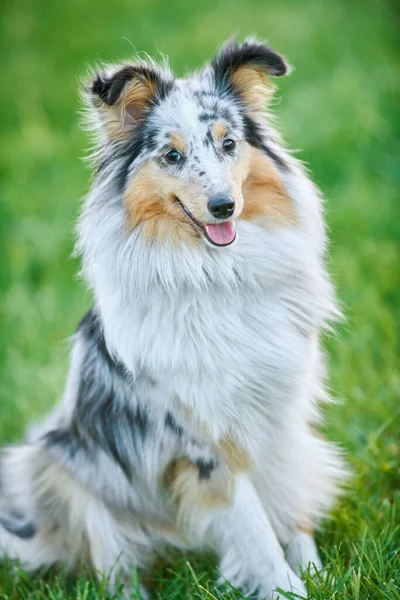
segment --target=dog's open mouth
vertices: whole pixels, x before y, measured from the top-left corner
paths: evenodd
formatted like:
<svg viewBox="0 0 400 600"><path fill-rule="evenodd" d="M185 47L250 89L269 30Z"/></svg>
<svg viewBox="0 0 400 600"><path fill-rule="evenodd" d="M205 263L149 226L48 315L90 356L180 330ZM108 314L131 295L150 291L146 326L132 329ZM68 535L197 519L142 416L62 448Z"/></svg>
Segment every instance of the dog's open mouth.
<svg viewBox="0 0 400 600"><path fill-rule="evenodd" d="M203 223L197 220L185 206L177 196L176 199L179 203L182 209L196 227L204 236L209 243L215 246L227 246L233 243L236 238L235 221L223 221L219 223Z"/></svg>

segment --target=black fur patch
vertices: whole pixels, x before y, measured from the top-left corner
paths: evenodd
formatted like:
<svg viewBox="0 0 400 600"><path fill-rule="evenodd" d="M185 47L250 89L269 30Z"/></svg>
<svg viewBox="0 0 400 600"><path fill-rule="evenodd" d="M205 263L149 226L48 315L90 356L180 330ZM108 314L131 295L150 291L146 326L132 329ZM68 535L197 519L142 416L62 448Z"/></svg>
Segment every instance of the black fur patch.
<svg viewBox="0 0 400 600"><path fill-rule="evenodd" d="M202 122L209 122L215 120L215 114L207 113L200 113L199 117L199 121Z"/></svg>
<svg viewBox="0 0 400 600"><path fill-rule="evenodd" d="M224 120L232 124L232 126L236 128L237 126L237 122L232 113L228 108L224 107L224 108L220 110L219 117Z"/></svg>
<svg viewBox="0 0 400 600"><path fill-rule="evenodd" d="M78 432L73 430L73 426L69 428L60 428L52 430L46 433L43 439L45 443L46 447L56 447L61 448L68 458L72 460L76 458L77 455L80 451L88 449L85 439L81 439Z"/></svg>
<svg viewBox="0 0 400 600"><path fill-rule="evenodd" d="M254 121L252 118L245 114L243 116L243 120L245 131L245 137L247 142L252 146L261 150L271 158L277 165L283 169L288 170L289 168L286 162L271 149L264 140L264 136L262 135L258 125Z"/></svg>
<svg viewBox="0 0 400 600"><path fill-rule="evenodd" d="M217 84L221 89L221 91L228 91L232 84L231 79L232 74L240 68L246 66L264 70L265 72L275 76L281 76L287 73L287 66L282 56L277 53L267 46L259 42L245 41L240 45L236 42L230 42L223 47L218 55L212 60L212 67L214 71Z"/></svg>
<svg viewBox="0 0 400 600"><path fill-rule="evenodd" d="M116 182L119 193L124 190L130 166L140 155L145 149L147 136L145 120L138 123L135 129L135 134L126 144L123 149L122 154L123 161L116 178Z"/></svg>
<svg viewBox="0 0 400 600"><path fill-rule="evenodd" d="M96 347L102 358L107 364L109 368L113 369L115 368L120 375L125 375L126 371L122 363L112 358L108 351L104 337L101 324L99 318L93 309L90 309L80 322L78 326L77 331L82 333L88 342Z"/></svg>
<svg viewBox="0 0 400 600"><path fill-rule="evenodd" d="M95 458L98 447L116 461L129 479L132 477L135 465L139 463L143 454L143 447L151 424L145 410L135 402L134 385L122 364L117 361L109 354L104 338L99 320L94 311L89 311L79 325L78 334L82 336L86 351L81 367L79 387L75 406L69 427L52 430L43 438L47 447L61 447L67 458L73 459L81 452L88 458Z"/></svg>
<svg viewBox="0 0 400 600"><path fill-rule="evenodd" d="M204 138L203 143L206 147L209 147L213 145L214 143L214 141L211 129L208 129Z"/></svg>
<svg viewBox="0 0 400 600"><path fill-rule="evenodd" d="M213 96L212 92L211 92L207 90L195 90L193 93L193 95L197 98L202 99L200 98L205 98L207 97L212 98Z"/></svg>
<svg viewBox="0 0 400 600"><path fill-rule="evenodd" d="M145 118L137 123L135 127L134 134L128 139L126 143L120 147L115 147L115 151L112 157L108 157L97 165L96 174L101 176L102 171L108 167L116 158L122 158L122 163L118 171L116 171L115 179L116 187L119 192L123 192L126 182L130 166L140 155L145 150L151 151L156 147L155 142L155 136L156 132L147 126L146 117L152 108L148 108L145 112Z"/></svg>
<svg viewBox="0 0 400 600"><path fill-rule="evenodd" d="M132 477L135 463L142 452L141 446L146 438L148 427L148 416L139 406L133 409L126 403L118 407L118 402L110 394L89 417L83 419L82 428L98 446L111 455L120 466L128 478ZM81 417L83 411L77 411Z"/></svg>
<svg viewBox="0 0 400 600"><path fill-rule="evenodd" d="M167 411L165 418L165 426L169 428L177 437L181 438L183 435L184 431L182 427L177 423L174 417L171 412Z"/></svg>
<svg viewBox="0 0 400 600"><path fill-rule="evenodd" d="M206 480L210 479L212 473L218 465L215 459L205 460L200 458L196 460L196 465L198 469L199 476L199 480Z"/></svg>
<svg viewBox="0 0 400 600"><path fill-rule="evenodd" d="M10 533L22 539L28 540L33 538L36 533L36 529L35 525L31 522L25 519L19 514L12 514L5 516L0 516L0 524Z"/></svg>

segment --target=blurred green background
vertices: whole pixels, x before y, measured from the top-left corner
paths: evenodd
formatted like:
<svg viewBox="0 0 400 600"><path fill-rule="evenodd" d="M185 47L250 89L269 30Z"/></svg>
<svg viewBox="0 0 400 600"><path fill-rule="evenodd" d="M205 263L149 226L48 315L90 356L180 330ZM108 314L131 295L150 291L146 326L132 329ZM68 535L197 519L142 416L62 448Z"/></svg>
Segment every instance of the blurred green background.
<svg viewBox="0 0 400 600"><path fill-rule="evenodd" d="M129 57L135 50L166 53L178 74L205 63L220 43L235 32L241 37L255 33L284 55L295 68L291 76L280 81L275 108L284 137L310 167L327 200L326 213L331 239L330 266L347 320L328 344L332 392L346 403L328 409L326 435L344 445L355 474L353 486L319 536L327 564L335 572L336 582L321 583L313 598L398 600L400 572L399 547L400 373L399 369L400 271L399 259L400 239L400 18L399 5L387 0L284 0L266 1L206 0L194 3L182 0L70 0L62 2L38 0L2 0L0 27L1 88L0 99L1 146L0 151L0 438L4 444L19 439L28 420L40 417L61 395L67 367L68 338L91 301L83 283L75 277L80 265L71 258L74 224L82 197L88 188L89 173L82 160L89 142L78 126L78 83L88 64ZM163 570L158 578L159 598L220 598L208 582L214 573L207 560L193 559L193 572L179 557L170 575ZM24 579L20 572L3 572L0 598L101 597L93 588L64 588L63 582Z"/></svg>

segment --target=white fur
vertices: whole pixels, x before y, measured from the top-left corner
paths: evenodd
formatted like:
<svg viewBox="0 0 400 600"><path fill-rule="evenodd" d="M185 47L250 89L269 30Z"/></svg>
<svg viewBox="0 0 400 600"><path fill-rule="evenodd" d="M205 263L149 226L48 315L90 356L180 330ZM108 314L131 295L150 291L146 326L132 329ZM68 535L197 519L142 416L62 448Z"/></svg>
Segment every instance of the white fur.
<svg viewBox="0 0 400 600"><path fill-rule="evenodd" d="M333 291L324 264L326 242L320 196L300 164L281 148L278 136L270 131L269 143L291 167L280 174L298 217L296 225L268 227L259 222L237 221L237 242L226 248L213 248L204 243L197 245L150 242L143 234L141 224L128 234L124 204L115 189L116 159L90 191L80 220L78 250L83 255L83 272L92 289L103 326L108 349L136 379L144 371L159 384L158 392L150 396L148 409L156 415L169 408L179 412L189 432L206 423L211 447L228 435L236 439L249 456L251 465L246 473L232 475L232 492L228 504L196 513L196 527L175 530L164 526L171 517L171 505L159 508L163 500L155 482L162 469L154 462L158 454L146 457L148 480L153 482L153 497L140 498L141 488L132 490L100 451L97 465L119 492L101 498L101 484L89 469L84 483L89 486L88 497L73 510L77 521L85 529L94 568L107 572L117 559L126 572L132 564L143 564L145 554L166 543L190 547L213 547L220 555L222 577L262 598L277 598L276 587L306 595L299 574L310 562L318 569L321 565L313 540L298 528L318 525L322 516L328 514L345 471L336 447L315 436L311 427L321 419L319 404L330 399L324 387L324 358L320 346L321 333L338 314ZM158 119L178 119L181 127L189 129L197 114L189 92L211 84L208 69L200 78L178 85ZM45 425L31 433L32 444L54 423L69 419L76 398L81 355L78 339L72 359L71 373L62 405ZM143 529L143 522L117 508L131 501L144 510L147 501L153 512L159 511L163 526ZM205 152L199 157L210 170L210 193L216 193L220 174ZM29 557L30 550L15 550L7 535L0 543L9 552ZM75 505L82 494L82 482L76 481L77 491ZM25 549L39 542L21 542ZM288 547L287 563L282 549Z"/></svg>

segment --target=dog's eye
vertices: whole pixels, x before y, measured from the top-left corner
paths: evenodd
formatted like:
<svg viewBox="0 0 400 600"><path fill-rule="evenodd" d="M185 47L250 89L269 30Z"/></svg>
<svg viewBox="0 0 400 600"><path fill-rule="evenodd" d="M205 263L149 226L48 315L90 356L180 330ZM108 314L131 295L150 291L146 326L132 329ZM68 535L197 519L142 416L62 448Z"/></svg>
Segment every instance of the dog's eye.
<svg viewBox="0 0 400 600"><path fill-rule="evenodd" d="M182 160L183 157L181 153L174 149L172 149L166 154L166 158L168 162L172 163L176 163Z"/></svg>
<svg viewBox="0 0 400 600"><path fill-rule="evenodd" d="M236 142L232 139L229 138L224 140L222 145L224 150L224 151L228 152L232 151L235 147L236 146Z"/></svg>

